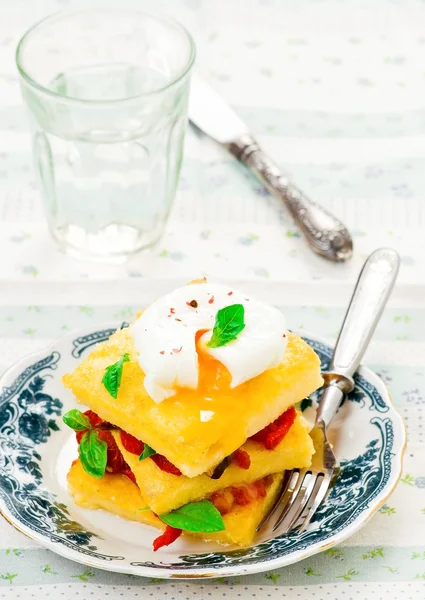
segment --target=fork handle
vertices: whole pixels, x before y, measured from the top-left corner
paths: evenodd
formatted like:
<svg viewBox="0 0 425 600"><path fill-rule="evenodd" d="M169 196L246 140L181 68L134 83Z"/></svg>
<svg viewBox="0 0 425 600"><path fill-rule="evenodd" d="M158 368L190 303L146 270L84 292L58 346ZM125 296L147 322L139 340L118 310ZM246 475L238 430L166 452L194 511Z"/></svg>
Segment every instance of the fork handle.
<svg viewBox="0 0 425 600"><path fill-rule="evenodd" d="M351 391L354 386L353 377L368 346L395 282L399 267L399 257L395 250L388 248L382 248L373 252L366 261L362 269L357 282L336 343L328 372L323 375L327 386L324 390L316 416L316 422L322 420L327 427L334 416L345 394Z"/></svg>

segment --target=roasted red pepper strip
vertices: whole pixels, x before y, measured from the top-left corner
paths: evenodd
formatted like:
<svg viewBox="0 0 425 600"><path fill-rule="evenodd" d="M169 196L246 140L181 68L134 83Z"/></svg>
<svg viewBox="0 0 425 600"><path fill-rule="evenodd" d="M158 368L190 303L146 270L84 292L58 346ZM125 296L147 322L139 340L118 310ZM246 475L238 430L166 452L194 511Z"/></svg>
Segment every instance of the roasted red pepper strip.
<svg viewBox="0 0 425 600"><path fill-rule="evenodd" d="M135 481L133 473L129 476L125 471L129 468L122 455L111 433L104 429L98 429L98 427L102 427L110 425L104 421L92 411L86 411L86 415L89 419L93 428L97 429L100 439L108 443L108 457L107 468L108 472L117 473L121 472L125 474ZM121 441L125 449L129 452L140 456L144 449L144 443L121 429L120 434ZM176 476L182 476L181 471L176 467L164 456L157 454L151 457L160 469ZM86 431L76 431L76 436L78 444L80 443L82 438Z"/></svg>
<svg viewBox="0 0 425 600"><path fill-rule="evenodd" d="M77 443L80 444L83 436L87 431L88 430L84 430L82 431L77 431L75 432L76 434Z"/></svg>
<svg viewBox="0 0 425 600"><path fill-rule="evenodd" d="M249 468L251 464L251 460L249 454L244 450L240 448L234 452L233 457L238 467L242 468L243 469L249 469Z"/></svg>
<svg viewBox="0 0 425 600"><path fill-rule="evenodd" d="M129 452L140 456L144 449L144 443L121 429L120 434L121 442L125 449Z"/></svg>
<svg viewBox="0 0 425 600"><path fill-rule="evenodd" d="M110 473L115 473L115 474L123 472L128 465L126 463L110 431L98 430L98 435L99 439L106 442L108 447L107 452L107 465L106 470Z"/></svg>
<svg viewBox="0 0 425 600"><path fill-rule="evenodd" d="M210 500L218 511L223 515L227 514L231 511L234 504L234 497L232 492L230 488L226 488L215 492L211 495Z"/></svg>
<svg viewBox="0 0 425 600"><path fill-rule="evenodd" d="M272 424L273 426L267 436L265 444L266 449L271 450L277 447L277 446L283 439L287 434L292 426L295 420L296 416L296 411L294 407L291 407Z"/></svg>
<svg viewBox="0 0 425 600"><path fill-rule="evenodd" d="M263 478L263 479L255 481L253 484L257 494L257 498L263 498L266 496L267 490L266 478Z"/></svg>
<svg viewBox="0 0 425 600"><path fill-rule="evenodd" d="M175 466L165 457L158 454L156 454L150 457L160 469L176 476L181 476L182 474L180 470Z"/></svg>
<svg viewBox="0 0 425 600"><path fill-rule="evenodd" d="M84 415L88 417L93 428L99 427L104 421L102 421L104 420L91 410L84 411Z"/></svg>
<svg viewBox="0 0 425 600"><path fill-rule="evenodd" d="M103 419L100 418L97 414L90 410L88 410L83 413L89 420L92 427L94 428L98 427L103 423ZM76 436L77 442L79 445L84 434L88 430L85 430L81 431L76 431Z"/></svg>
<svg viewBox="0 0 425 600"><path fill-rule="evenodd" d="M289 431L295 420L296 416L296 411L294 407L290 407L279 417L273 422L257 433L249 438L261 443L269 450L276 448L277 446L283 439Z"/></svg>
<svg viewBox="0 0 425 600"><path fill-rule="evenodd" d="M167 525L165 531L158 537L153 541L153 549L155 552L161 548L161 547L170 545L172 543L181 535L182 531L181 529L174 528Z"/></svg>
<svg viewBox="0 0 425 600"><path fill-rule="evenodd" d="M138 439L122 430L121 430L120 434L122 443L125 449L129 452L140 456L144 449L144 443L138 440ZM180 476L182 474L180 470L176 467L162 455L156 454L151 457L154 462L160 469L176 476Z"/></svg>
<svg viewBox="0 0 425 600"><path fill-rule="evenodd" d="M84 413L89 418L92 426L97 432L99 439L105 441L108 447L107 452L107 472L117 474L122 474L126 476L137 485L137 482L133 472L125 461L123 456L110 431L103 428L110 427L110 424L100 418L92 411L87 411ZM134 448L136 443L142 447L139 453L139 446L135 454L140 454L143 450L144 445L131 435L121 431L121 439L127 450L131 452L123 440L123 437L127 441L131 438L127 445L132 444ZM77 442L80 444L82 438L87 431L76 431Z"/></svg>

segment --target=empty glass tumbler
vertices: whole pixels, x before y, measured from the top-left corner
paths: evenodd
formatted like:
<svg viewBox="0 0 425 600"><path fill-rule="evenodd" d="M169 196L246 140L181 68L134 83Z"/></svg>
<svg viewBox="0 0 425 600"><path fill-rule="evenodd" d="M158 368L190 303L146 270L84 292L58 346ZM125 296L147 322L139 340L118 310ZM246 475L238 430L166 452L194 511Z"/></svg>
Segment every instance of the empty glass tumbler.
<svg viewBox="0 0 425 600"><path fill-rule="evenodd" d="M64 250L78 257L102 260L122 259L132 252L152 246L161 236L175 195L182 158L183 143L187 121L187 108L190 73L195 54L194 44L188 32L178 22L136 11L113 9L93 9L54 15L37 24L24 35L17 48L17 60L23 96L31 117L33 132L33 151L50 231Z"/></svg>

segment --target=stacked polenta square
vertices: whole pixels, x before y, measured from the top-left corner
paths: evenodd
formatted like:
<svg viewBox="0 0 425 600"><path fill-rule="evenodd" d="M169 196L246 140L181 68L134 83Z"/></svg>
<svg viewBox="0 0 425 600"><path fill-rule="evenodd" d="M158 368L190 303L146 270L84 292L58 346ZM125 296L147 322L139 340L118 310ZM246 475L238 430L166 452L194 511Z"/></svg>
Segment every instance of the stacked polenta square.
<svg viewBox="0 0 425 600"><path fill-rule="evenodd" d="M231 298L234 291L207 284L193 284L171 294L150 313L148 307L131 327L117 331L105 342L97 345L72 373L63 376L64 385L71 389L77 401L90 408L84 412L72 409L63 419L76 432L80 455L68 473L69 489L77 504L86 508L107 510L126 519L147 524L165 531L154 541L154 549L169 545L183 533L226 544L246 546L253 542L256 528L276 499L285 470L309 465L314 450L305 421L293 406L322 384L319 358L301 338L289 332L278 333L285 338L283 352L277 354L273 349L273 365L256 374L273 344L262 329L258 343L262 356L256 362L252 357L256 323L262 318L262 308L246 308L250 299ZM188 330L181 334L186 321L187 328L194 332L192 348ZM177 371L173 381L164 378L173 368ZM177 320L176 331L167 325ZM183 341L179 346L175 339L180 334ZM245 379L235 386L235 377ZM151 360L150 352L159 355ZM162 362L167 354L167 366Z"/></svg>

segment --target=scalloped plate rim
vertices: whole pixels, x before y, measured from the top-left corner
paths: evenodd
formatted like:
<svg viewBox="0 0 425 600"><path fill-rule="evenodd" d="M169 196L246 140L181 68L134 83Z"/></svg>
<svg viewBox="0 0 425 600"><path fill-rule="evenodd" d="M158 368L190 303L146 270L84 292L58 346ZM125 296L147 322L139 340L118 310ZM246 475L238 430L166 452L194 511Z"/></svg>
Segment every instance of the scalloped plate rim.
<svg viewBox="0 0 425 600"><path fill-rule="evenodd" d="M402 475L402 463L407 441L406 429L402 418L396 409L386 385L376 373L362 363L357 372L376 387L389 404L394 423L398 426L401 437L400 447L393 452L398 457L397 468L392 469L388 481L371 505L341 531L323 542L317 542L308 547L271 560L260 560L256 563L245 566L237 564L223 567L215 566L187 569L171 569L165 566L162 570L159 554L156 568L137 566L127 563L111 563L97 559L68 548L60 543L54 542L18 521L9 513L2 498L0 498L0 516L18 531L42 546L69 560L98 569L133 575L166 579L196 579L237 576L258 573L283 567L298 562L343 542L364 526L386 501L393 491ZM9 377L14 381L16 371L22 372L35 359L70 339L74 339L92 332L123 327L124 322L108 321L97 325L82 327L68 332L53 340L49 344L22 357L12 364L0 377L0 393L7 388L5 382ZM325 338L304 330L294 329L295 334L314 340L332 349L334 344Z"/></svg>

